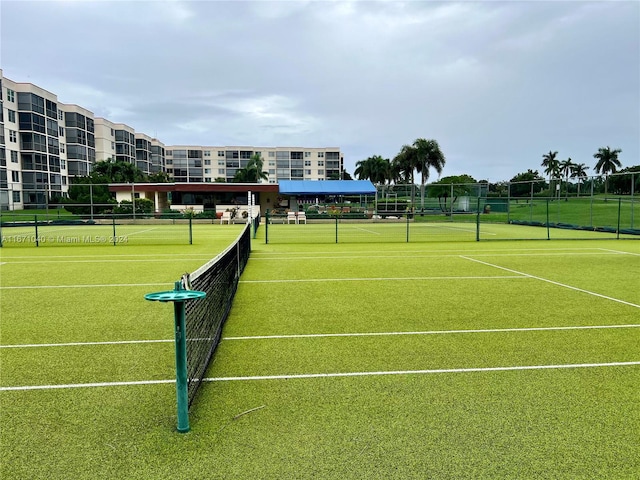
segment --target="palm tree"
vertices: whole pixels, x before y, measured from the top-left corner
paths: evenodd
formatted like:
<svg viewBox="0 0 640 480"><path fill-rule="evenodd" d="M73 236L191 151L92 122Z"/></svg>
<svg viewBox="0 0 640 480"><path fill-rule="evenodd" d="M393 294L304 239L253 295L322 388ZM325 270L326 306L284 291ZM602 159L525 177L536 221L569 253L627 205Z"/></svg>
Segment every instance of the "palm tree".
<svg viewBox="0 0 640 480"><path fill-rule="evenodd" d="M375 155L364 160L356 161L356 168L353 174L360 179L370 179L373 183L384 184L391 179L391 165L389 160L377 155Z"/></svg>
<svg viewBox="0 0 640 480"><path fill-rule="evenodd" d="M558 151L549 151L549 153L543 155L543 160L541 165L545 168L544 173L549 176L549 185L551 190L553 189L552 178L559 176L559 169L560 163L557 159Z"/></svg>
<svg viewBox="0 0 640 480"><path fill-rule="evenodd" d="M258 183L262 180L268 180L268 172L264 171L263 170L264 161L259 153L254 153L251 157L248 163L246 168L250 173L250 177L252 178L252 182Z"/></svg>
<svg viewBox="0 0 640 480"><path fill-rule="evenodd" d="M573 165L574 165L570 157L569 158L560 162L558 167L560 173L564 174L565 180L565 186L566 200L568 200L568 193L569 175L571 171Z"/></svg>
<svg viewBox="0 0 640 480"><path fill-rule="evenodd" d="M396 181L401 181L408 184L414 184L414 177L415 167L417 163L415 159L416 150L411 145L403 145L399 153L394 158L392 162L392 175Z"/></svg>
<svg viewBox="0 0 640 480"><path fill-rule="evenodd" d="M597 153L592 156L598 160L595 167L596 173L605 175L605 197L607 196L608 188L608 175L611 173L616 173L617 169L623 166L618 158L618 154L622 152L621 148L612 150L608 145L606 148L599 148Z"/></svg>
<svg viewBox="0 0 640 480"><path fill-rule="evenodd" d="M424 193L426 181L429 176L429 169L434 168L440 176L444 167L446 160L436 140L431 139L427 140L422 138L419 138L414 141L413 146L415 153L413 157L415 160L415 168L421 175L421 206L424 207Z"/></svg>
<svg viewBox="0 0 640 480"><path fill-rule="evenodd" d="M586 176L586 171L590 167L587 167L583 162L579 164L573 164L571 168L571 178L577 178L578 182L578 189L577 194L579 198L580 195L580 187L582 182Z"/></svg>
<svg viewBox="0 0 640 480"><path fill-rule="evenodd" d="M255 153L250 158L246 167L238 170L234 176L233 183L258 183L262 180L268 179L268 173L262 170L264 162L260 154Z"/></svg>

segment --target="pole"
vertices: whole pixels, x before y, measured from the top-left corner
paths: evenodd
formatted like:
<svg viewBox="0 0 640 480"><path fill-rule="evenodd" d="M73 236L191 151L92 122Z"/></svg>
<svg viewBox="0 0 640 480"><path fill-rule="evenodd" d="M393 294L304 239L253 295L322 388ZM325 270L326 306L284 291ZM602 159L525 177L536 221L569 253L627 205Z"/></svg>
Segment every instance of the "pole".
<svg viewBox="0 0 640 480"><path fill-rule="evenodd" d="M177 431L184 434L190 430L188 414L188 395L187 372L186 340L185 323L185 312L184 301L175 301L174 306L175 336L176 358L176 382L177 404ZM176 290L181 289L180 282L176 282Z"/></svg>
<svg viewBox="0 0 640 480"><path fill-rule="evenodd" d="M190 290L184 288L181 281L177 281L174 285L174 290L154 293L145 295L145 299L150 301L173 302L174 306L175 343L176 355L176 382L177 404L177 431L184 434L190 430L188 414L189 403L188 394L188 382L187 361L186 336L185 301L200 299L206 296L205 292Z"/></svg>
<svg viewBox="0 0 640 480"><path fill-rule="evenodd" d="M477 200L476 222L476 241L480 242L480 202L481 198L479 196Z"/></svg>
<svg viewBox="0 0 640 480"><path fill-rule="evenodd" d="M35 228L35 242L37 247L39 246L38 227L38 216L36 215L34 216Z"/></svg>
<svg viewBox="0 0 640 480"><path fill-rule="evenodd" d="M549 215L549 199L547 199L546 204L546 220L547 236L547 240L550 240L550 234Z"/></svg>
<svg viewBox="0 0 640 480"><path fill-rule="evenodd" d="M90 219L93 220L94 209L93 204L93 189L92 184L89 184L90 196Z"/></svg>
<svg viewBox="0 0 640 480"><path fill-rule="evenodd" d="M618 199L618 213L617 228L616 230L617 234L616 238L619 239L620 237L620 231L621 215L621 211L622 199L620 196Z"/></svg>
<svg viewBox="0 0 640 480"><path fill-rule="evenodd" d="M634 198L635 192L634 194L635 186L635 173L632 173L631 176L631 211L630 228L633 229L634 227Z"/></svg>
<svg viewBox="0 0 640 480"><path fill-rule="evenodd" d="M136 215L135 208L135 184L132 183L131 187L132 191L131 195L132 201L132 212L133 218L135 221L135 213Z"/></svg>
<svg viewBox="0 0 640 480"><path fill-rule="evenodd" d="M112 214L112 219L113 237L113 243L115 247L116 245L116 229L115 214Z"/></svg>

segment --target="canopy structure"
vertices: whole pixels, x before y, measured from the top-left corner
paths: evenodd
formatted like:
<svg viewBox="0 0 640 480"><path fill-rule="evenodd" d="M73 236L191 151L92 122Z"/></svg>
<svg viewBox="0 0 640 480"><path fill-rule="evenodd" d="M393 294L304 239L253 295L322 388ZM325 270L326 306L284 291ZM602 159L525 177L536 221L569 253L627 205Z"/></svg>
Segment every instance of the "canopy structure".
<svg viewBox="0 0 640 480"><path fill-rule="evenodd" d="M375 195L376 189L374 185L368 180L329 180L321 181L313 180L309 181L299 180L281 180L278 182L280 194L302 196L327 195Z"/></svg>

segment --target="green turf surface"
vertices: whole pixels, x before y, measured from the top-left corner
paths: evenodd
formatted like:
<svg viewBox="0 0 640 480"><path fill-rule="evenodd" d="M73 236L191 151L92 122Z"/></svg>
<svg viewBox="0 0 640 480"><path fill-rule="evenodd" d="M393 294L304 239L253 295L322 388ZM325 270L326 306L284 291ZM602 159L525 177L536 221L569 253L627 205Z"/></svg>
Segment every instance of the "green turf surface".
<svg viewBox="0 0 640 480"><path fill-rule="evenodd" d="M182 273L195 270L234 239L240 229L214 225L206 241L170 246L71 246L63 248L16 247L0 250L1 387L56 386L65 388L0 391L0 478L32 479L161 478L381 478L635 478L640 470L638 436L640 429L640 365L611 366L613 362L640 362L640 242L612 240L578 241L455 242L348 244L265 244L261 226L214 361L201 388L190 413L191 433L176 433L172 306L143 300L144 293L169 289ZM113 385L117 382L165 381L161 383ZM101 381L105 386L76 386ZM139 343L85 344L126 341Z"/></svg>

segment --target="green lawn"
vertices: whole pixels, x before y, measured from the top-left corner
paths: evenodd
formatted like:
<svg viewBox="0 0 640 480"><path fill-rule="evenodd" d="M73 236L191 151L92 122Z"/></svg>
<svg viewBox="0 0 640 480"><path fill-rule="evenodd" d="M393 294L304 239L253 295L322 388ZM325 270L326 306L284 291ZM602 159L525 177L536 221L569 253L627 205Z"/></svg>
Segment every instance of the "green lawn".
<svg viewBox="0 0 640 480"><path fill-rule="evenodd" d="M168 289L182 273L192 271L217 254L237 236L240 226L203 225L193 245L70 246L58 248L13 247L0 249L1 366L0 395L1 479L200 478L400 479L449 478L636 478L640 467L640 390L640 314L640 242L611 240L478 242L445 240L420 243L264 243L265 227L260 227L217 352L190 413L191 432L177 434L172 306L143 300L144 293ZM291 233L305 225L279 225Z"/></svg>

